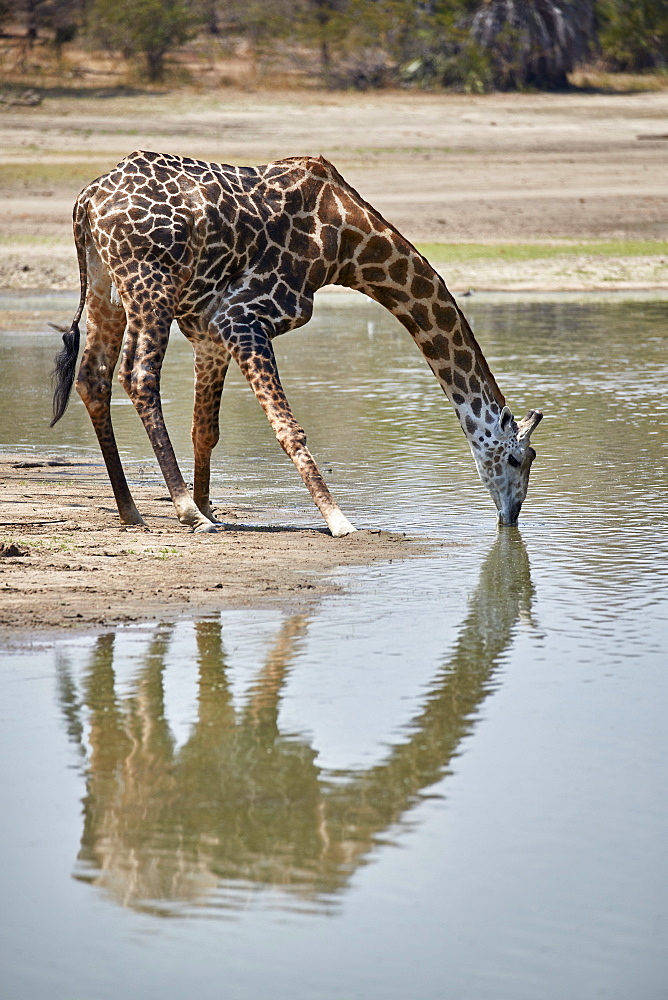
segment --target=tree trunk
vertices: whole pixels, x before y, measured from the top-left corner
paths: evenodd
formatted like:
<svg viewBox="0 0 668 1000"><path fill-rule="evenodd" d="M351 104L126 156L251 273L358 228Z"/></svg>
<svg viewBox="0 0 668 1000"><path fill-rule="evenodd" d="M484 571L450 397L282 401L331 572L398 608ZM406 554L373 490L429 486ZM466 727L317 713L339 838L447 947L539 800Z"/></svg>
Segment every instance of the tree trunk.
<svg viewBox="0 0 668 1000"><path fill-rule="evenodd" d="M145 52L146 57L147 71L149 81L154 83L163 81L164 75L164 50L160 49L150 49Z"/></svg>
<svg viewBox="0 0 668 1000"><path fill-rule="evenodd" d="M326 86L329 86L331 70L331 56L328 43L326 39L322 39L320 48L321 60L321 72L323 80Z"/></svg>

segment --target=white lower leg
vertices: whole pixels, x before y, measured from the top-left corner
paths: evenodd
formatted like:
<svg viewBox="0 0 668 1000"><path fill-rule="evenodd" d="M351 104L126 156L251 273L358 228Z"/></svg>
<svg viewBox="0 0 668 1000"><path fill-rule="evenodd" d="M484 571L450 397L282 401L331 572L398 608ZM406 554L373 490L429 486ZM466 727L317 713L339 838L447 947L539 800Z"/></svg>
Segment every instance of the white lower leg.
<svg viewBox="0 0 668 1000"><path fill-rule="evenodd" d="M328 527L333 537L341 537L356 531L357 529L351 524L338 507L336 507L323 514Z"/></svg>
<svg viewBox="0 0 668 1000"><path fill-rule="evenodd" d="M176 513L181 524L190 526L195 532L199 533L203 532L214 533L217 531L215 524L202 513L192 499L189 497L179 497L175 502Z"/></svg>
<svg viewBox="0 0 668 1000"><path fill-rule="evenodd" d="M302 447L291 457L296 466L316 505L324 518L333 537L341 537L357 530L343 514L333 499L318 469L312 456L306 447Z"/></svg>
<svg viewBox="0 0 668 1000"><path fill-rule="evenodd" d="M204 517L208 518L212 523L217 524L221 523L214 514L208 499L200 501L195 500L196 505Z"/></svg>

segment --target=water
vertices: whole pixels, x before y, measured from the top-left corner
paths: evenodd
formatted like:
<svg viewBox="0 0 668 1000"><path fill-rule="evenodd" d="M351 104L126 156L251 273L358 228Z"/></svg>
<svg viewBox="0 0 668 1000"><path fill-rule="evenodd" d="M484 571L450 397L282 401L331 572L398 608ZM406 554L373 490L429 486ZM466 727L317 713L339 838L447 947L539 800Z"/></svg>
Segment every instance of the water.
<svg viewBox="0 0 668 1000"><path fill-rule="evenodd" d="M575 1000L667 997L668 824L665 707L668 690L668 427L666 302L472 299L466 308L498 380L517 414L537 405L547 413L534 438L538 454L519 528L496 533L493 513L452 412L405 332L373 304L345 295L323 298L311 326L276 343L285 388L333 491L355 524L422 533L444 540L446 548L420 560L342 571L343 592L299 610L228 611L201 621L133 627L3 656L0 679L4 821L0 828L3 997L95 998L184 996L290 1000L442 1000ZM226 392L214 494L247 510L247 519L318 525L318 515L246 387L233 375ZM54 431L45 430L53 334L1 334L0 429L2 448L97 455L85 412L77 402ZM187 456L192 383L187 344L173 340L165 375L166 417L178 452ZM131 479L159 482L142 429L119 392L114 414Z"/></svg>

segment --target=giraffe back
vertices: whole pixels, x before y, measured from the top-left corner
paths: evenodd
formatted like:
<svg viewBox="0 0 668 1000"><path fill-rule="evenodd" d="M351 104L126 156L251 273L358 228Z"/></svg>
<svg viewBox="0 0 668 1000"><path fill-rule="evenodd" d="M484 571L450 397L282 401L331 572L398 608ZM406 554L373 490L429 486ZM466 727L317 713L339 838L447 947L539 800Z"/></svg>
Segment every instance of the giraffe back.
<svg viewBox="0 0 668 1000"><path fill-rule="evenodd" d="M256 167L242 167L201 161L172 154L139 151L129 155L107 174L95 180L82 191L77 202L86 208L90 236L117 286L131 285L152 270L158 278L170 275L182 285L176 318L185 319L205 316L233 282L247 274L250 298L261 285L273 284L273 292L289 327L304 321L299 299L335 279L356 243L345 236L353 197L336 171L322 158L295 157Z"/></svg>

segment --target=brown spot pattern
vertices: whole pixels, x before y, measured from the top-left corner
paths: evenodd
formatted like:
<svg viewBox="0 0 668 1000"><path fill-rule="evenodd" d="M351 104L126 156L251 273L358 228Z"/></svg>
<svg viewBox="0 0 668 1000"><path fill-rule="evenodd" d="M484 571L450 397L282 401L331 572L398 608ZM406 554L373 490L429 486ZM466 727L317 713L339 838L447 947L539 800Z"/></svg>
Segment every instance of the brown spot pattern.
<svg viewBox="0 0 668 1000"><path fill-rule="evenodd" d="M447 332L452 332L457 320L457 311L451 306L443 307L437 301L433 305L433 311L435 320L439 327Z"/></svg>
<svg viewBox="0 0 668 1000"><path fill-rule="evenodd" d="M454 362L455 366L465 373L470 372L473 366L473 357L470 352L462 350L456 350L454 353Z"/></svg>
<svg viewBox="0 0 668 1000"><path fill-rule="evenodd" d="M432 297L434 293L434 288L432 282L420 276L415 276L411 284L411 294L417 299Z"/></svg>
<svg viewBox="0 0 668 1000"><path fill-rule="evenodd" d="M415 303L411 308L411 313L420 328L421 329L426 330L431 327L429 311L426 306L420 303Z"/></svg>
<svg viewBox="0 0 668 1000"><path fill-rule="evenodd" d="M389 259L393 254L393 248L388 239L382 236L372 236L361 250L358 257L358 264L363 265L369 263L383 263Z"/></svg>
<svg viewBox="0 0 668 1000"><path fill-rule="evenodd" d="M390 279L397 284L402 285L407 281L408 271L408 263L405 258L401 258L390 265L388 272Z"/></svg>

